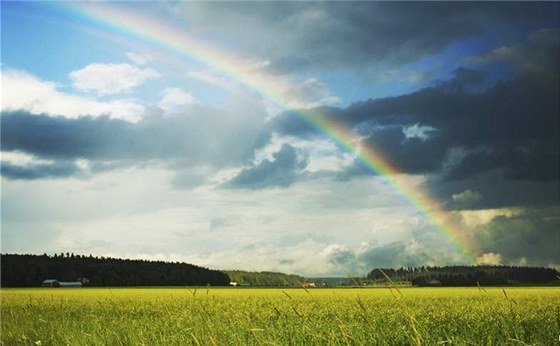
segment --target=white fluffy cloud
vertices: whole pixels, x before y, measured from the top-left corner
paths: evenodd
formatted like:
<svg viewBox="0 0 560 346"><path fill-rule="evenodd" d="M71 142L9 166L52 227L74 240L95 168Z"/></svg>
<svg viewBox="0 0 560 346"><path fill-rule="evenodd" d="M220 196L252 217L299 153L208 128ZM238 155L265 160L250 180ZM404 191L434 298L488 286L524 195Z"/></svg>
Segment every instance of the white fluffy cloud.
<svg viewBox="0 0 560 346"><path fill-rule="evenodd" d="M89 97L74 95L61 91L61 85L53 82L43 80L27 72L13 69L3 69L1 74L2 86L2 111L25 110L37 114L42 113L70 118L75 118L86 115L91 116L109 115L110 117L133 121L137 120L144 111L144 107L133 100L127 99L120 99L104 102Z"/></svg>
<svg viewBox="0 0 560 346"><path fill-rule="evenodd" d="M174 110L183 106L195 103L194 97L189 93L179 88L165 88L161 93L161 99L159 105L163 108L167 110Z"/></svg>
<svg viewBox="0 0 560 346"><path fill-rule="evenodd" d="M69 74L69 77L72 81L74 87L81 91L90 92L94 92L100 95L108 95L124 93L128 93L134 88L144 83L146 80L160 77L159 73L153 69L147 68L143 69L133 65L127 64L105 64L93 63L79 70L74 71Z"/></svg>

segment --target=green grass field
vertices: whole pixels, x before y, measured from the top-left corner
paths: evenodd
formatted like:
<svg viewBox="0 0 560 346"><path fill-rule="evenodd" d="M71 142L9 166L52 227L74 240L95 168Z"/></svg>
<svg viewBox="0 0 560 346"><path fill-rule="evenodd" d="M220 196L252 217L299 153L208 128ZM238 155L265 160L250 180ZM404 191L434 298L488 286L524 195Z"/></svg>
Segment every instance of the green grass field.
<svg viewBox="0 0 560 346"><path fill-rule="evenodd" d="M205 288L147 288L1 289L1 339L3 345L291 345L415 345L491 345L500 344L523 345L557 345L560 331L560 288L495 288L487 288L483 291L477 288L405 288L398 290L385 288L343 289L279 289Z"/></svg>

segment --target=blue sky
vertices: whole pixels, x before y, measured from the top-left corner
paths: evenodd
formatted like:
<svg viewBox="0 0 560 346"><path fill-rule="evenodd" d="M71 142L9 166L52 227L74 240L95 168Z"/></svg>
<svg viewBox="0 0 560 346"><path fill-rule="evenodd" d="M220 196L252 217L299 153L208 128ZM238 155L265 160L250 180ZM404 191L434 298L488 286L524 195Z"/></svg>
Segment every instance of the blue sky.
<svg viewBox="0 0 560 346"><path fill-rule="evenodd" d="M179 260L220 269L275 270L308 275L363 275L375 266L439 265L465 263L466 259L422 212L355 160L360 146L374 149L400 170L397 176L431 196L460 229L479 244L478 263L560 266L559 111L559 3L385 3L277 2L255 3L158 2L100 3L2 2L2 221L1 248L4 253L69 252L121 257ZM174 32L201 42L281 88L282 104L275 104L257 86L251 89L213 63L176 52L160 42L135 34L139 13L153 23L168 24ZM331 138L291 117L290 108L308 109L317 108L356 135L355 150L342 150ZM118 22L92 16L94 8L125 12Z"/></svg>
<svg viewBox="0 0 560 346"><path fill-rule="evenodd" d="M207 83L195 83L184 78L174 78L173 69L180 68L205 69L205 65L182 56L178 57L156 44L145 42L124 30L110 27L78 14L63 5L43 2L8 2L3 7L3 45L15 49L5 49L1 60L6 67L21 68L43 79L60 83L62 88L68 88L68 73L94 62L111 63L132 63L126 54L141 51L159 55L169 66L158 66L166 72L165 81L157 80L151 81L150 85L139 85L134 91L134 96L155 102L153 95L156 88L171 84L181 84L190 89L205 89L198 94L210 102L218 102L215 96L221 90L210 90ZM339 106L347 106L356 101L372 98L400 95L430 85L433 81L451 78L454 70L468 64L466 57L487 53L497 45L497 38L473 36L451 43L443 49L426 54L402 64L394 65L376 61L358 66L344 66L338 69L324 69L320 64L298 72L296 80L301 82L311 78L317 78L328 85L340 99ZM144 3L141 7L132 3L124 6L147 12L154 11L161 20L176 22L178 28L184 27L188 31L189 19L171 15L159 3ZM207 35L213 38L218 46L225 42L234 42L239 39L228 39L212 32ZM515 34L519 36L527 35L532 27ZM516 41L509 38L502 38L500 42Z"/></svg>

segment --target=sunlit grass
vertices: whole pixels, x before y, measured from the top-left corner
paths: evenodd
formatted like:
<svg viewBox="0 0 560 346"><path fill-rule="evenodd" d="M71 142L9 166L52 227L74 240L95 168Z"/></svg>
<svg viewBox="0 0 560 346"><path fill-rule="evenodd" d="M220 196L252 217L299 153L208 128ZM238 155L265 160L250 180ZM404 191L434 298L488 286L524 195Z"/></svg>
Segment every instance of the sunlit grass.
<svg viewBox="0 0 560 346"><path fill-rule="evenodd" d="M2 344L7 345L21 344L62 345L293 345L313 344L358 345L457 344L461 345L502 344L526 344L549 345L557 343L560 326L560 288L504 288L486 288L485 292L477 288L399 288L402 296L393 289L271 289L203 288L145 288L1 289L2 307Z"/></svg>

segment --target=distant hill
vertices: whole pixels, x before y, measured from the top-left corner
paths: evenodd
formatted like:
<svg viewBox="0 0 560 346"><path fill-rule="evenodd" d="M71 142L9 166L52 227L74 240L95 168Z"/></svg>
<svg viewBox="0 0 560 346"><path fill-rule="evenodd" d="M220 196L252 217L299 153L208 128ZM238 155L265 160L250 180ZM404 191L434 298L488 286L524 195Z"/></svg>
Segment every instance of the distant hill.
<svg viewBox="0 0 560 346"><path fill-rule="evenodd" d="M31 255L3 254L0 257L1 263L1 287L33 287L40 286L41 282L47 279L56 279L60 281L75 281L79 278L88 278L90 286L150 286L209 285L217 286L228 285L230 281L228 276L224 273L216 270L212 270L185 263L173 263L157 261L134 260L74 255L72 254L50 256L46 255Z"/></svg>
<svg viewBox="0 0 560 346"><path fill-rule="evenodd" d="M557 270L550 268L506 266L445 266L441 267L414 267L395 269L373 269L365 278L374 282L379 281L386 281L384 273L394 281L410 281L413 285L418 286L440 285L443 286L472 286L483 285L490 286L507 285L556 284L560 283L559 278L560 274Z"/></svg>
<svg viewBox="0 0 560 346"><path fill-rule="evenodd" d="M304 278L302 276L286 274L282 273L265 271L261 272L254 272L235 270L226 270L225 273L229 276L231 281L241 285L242 284L253 286L289 287L299 286L304 282Z"/></svg>

